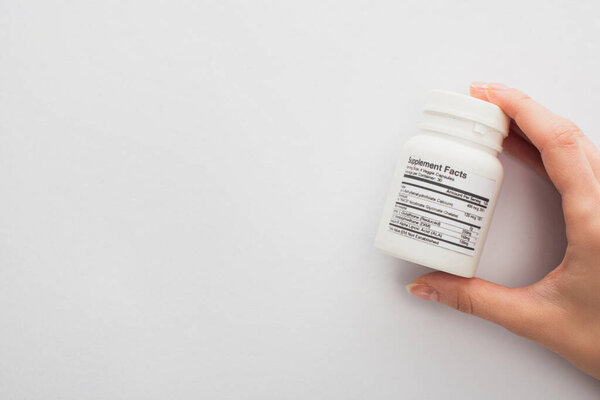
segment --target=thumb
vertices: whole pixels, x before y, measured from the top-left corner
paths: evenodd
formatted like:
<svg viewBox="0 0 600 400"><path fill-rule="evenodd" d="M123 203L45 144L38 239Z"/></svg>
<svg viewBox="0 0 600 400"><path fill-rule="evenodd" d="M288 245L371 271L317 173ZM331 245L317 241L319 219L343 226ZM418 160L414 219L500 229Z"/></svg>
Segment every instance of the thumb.
<svg viewBox="0 0 600 400"><path fill-rule="evenodd" d="M410 294L422 299L437 301L462 312L474 315L500 325L519 335L534 339L540 332L540 323L543 323L540 300L529 287L521 288L510 288L477 278L465 278L441 272L434 272L421 276L406 287Z"/></svg>

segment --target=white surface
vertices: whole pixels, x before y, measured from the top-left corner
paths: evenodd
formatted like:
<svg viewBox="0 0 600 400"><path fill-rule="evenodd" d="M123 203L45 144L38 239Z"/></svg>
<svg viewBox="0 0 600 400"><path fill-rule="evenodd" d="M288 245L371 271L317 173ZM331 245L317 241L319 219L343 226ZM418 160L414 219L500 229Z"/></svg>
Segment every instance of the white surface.
<svg viewBox="0 0 600 400"><path fill-rule="evenodd" d="M424 94L432 87L465 92L470 80L498 80L519 87L576 122L598 140L600 6L598 2L536 1L413 1L9 1L0 2L0 398L5 399L464 399L598 399L600 384L552 353L484 321L409 297L402 287L427 269L390 258L371 246L400 145L415 131ZM506 180L479 272L480 277L515 286L532 282L559 262L564 244L559 200L552 188L513 159L505 156Z"/></svg>

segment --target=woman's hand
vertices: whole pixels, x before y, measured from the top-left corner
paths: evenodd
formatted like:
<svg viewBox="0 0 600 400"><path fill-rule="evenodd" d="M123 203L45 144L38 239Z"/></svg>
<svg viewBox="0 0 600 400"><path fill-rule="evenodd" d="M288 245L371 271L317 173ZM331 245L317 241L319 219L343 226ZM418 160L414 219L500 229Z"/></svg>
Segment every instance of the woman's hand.
<svg viewBox="0 0 600 400"><path fill-rule="evenodd" d="M471 95L498 105L512 119L510 133L504 143L505 149L529 165L540 174L550 179L560 193L562 198L568 245L562 262L539 282L520 288L509 288L476 278L467 279L437 271L420 277L406 287L410 293L420 298L438 301L458 310L492 321L517 334L535 341L556 352L590 375L600 379L600 153L575 124L551 112L521 92L503 85L476 82L471 85Z"/></svg>

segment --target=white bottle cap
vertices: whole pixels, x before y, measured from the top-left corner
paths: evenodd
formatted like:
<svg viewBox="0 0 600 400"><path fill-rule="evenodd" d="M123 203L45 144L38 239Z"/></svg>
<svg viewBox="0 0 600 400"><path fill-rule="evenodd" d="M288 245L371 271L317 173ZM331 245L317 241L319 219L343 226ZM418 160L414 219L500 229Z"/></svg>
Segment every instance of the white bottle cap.
<svg viewBox="0 0 600 400"><path fill-rule="evenodd" d="M421 129L434 131L460 137L498 151L502 151L502 141L508 134L510 120L499 107L491 103L469 96L442 90L431 90L423 108L423 121L420 125Z"/></svg>

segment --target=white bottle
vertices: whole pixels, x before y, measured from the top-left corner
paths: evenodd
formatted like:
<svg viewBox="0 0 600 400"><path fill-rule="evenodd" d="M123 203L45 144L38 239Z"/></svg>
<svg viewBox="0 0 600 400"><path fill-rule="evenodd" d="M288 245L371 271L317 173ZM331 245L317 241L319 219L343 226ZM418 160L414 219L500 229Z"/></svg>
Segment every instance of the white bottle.
<svg viewBox="0 0 600 400"><path fill-rule="evenodd" d="M465 277L474 276L482 251L503 178L503 168L497 157L502 149L502 141L507 136L510 120L496 105L465 95L436 90L431 92L423 108L423 120L420 126L420 133L407 141L403 148L385 205L375 241L377 247L396 257L429 267Z"/></svg>

